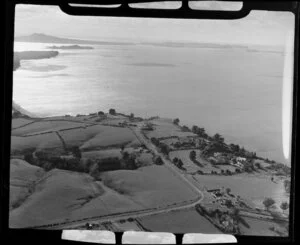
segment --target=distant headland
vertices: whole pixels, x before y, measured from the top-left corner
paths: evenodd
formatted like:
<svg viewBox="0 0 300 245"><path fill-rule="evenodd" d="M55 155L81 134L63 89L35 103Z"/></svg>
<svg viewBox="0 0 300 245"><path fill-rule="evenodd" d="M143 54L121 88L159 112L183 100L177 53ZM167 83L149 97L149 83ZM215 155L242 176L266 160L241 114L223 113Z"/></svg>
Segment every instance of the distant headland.
<svg viewBox="0 0 300 245"><path fill-rule="evenodd" d="M49 46L46 48L50 49L54 49L69 50L74 50L89 49L95 49L92 47L87 46L73 45L58 46L52 45L54 46Z"/></svg>
<svg viewBox="0 0 300 245"><path fill-rule="evenodd" d="M134 43L128 42L124 42L106 41L102 41L84 40L74 39L64 38L48 35L41 33L36 33L27 36L23 36L15 37L14 41L17 42L22 42L41 43L47 43L76 44L85 44L104 45L134 45Z"/></svg>
<svg viewBox="0 0 300 245"><path fill-rule="evenodd" d="M24 51L20 52L14 52L14 58L13 69L14 71L18 69L20 66L20 61L23 60L43 59L50 58L57 56L60 53L57 51Z"/></svg>

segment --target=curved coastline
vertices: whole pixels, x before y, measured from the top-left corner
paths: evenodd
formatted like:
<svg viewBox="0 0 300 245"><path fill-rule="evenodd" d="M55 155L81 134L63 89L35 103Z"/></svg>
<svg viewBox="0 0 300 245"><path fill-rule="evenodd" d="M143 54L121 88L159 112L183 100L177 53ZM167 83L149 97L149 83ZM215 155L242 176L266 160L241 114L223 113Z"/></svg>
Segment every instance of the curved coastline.
<svg viewBox="0 0 300 245"><path fill-rule="evenodd" d="M55 57L60 53L57 51L22 51L20 52L14 52L13 63L13 71L16 71L21 65L21 60L26 60L41 59L45 59ZM29 112L21 107L21 106L17 104L13 101L13 106L12 104L13 111L18 111L23 114L33 117L35 116L34 114Z"/></svg>

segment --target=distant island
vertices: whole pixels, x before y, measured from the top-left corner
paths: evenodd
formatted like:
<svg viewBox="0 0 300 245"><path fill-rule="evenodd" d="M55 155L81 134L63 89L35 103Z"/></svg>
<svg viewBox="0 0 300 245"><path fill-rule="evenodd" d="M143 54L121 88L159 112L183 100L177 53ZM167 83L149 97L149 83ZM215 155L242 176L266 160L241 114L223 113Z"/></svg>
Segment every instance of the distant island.
<svg viewBox="0 0 300 245"><path fill-rule="evenodd" d="M68 50L89 49L94 49L93 47L85 46L75 45L61 46L57 46L53 45L55 46L49 46L46 48L51 49L57 49Z"/></svg>
<svg viewBox="0 0 300 245"><path fill-rule="evenodd" d="M191 48L246 48L246 46L244 45L229 44L211 43L192 42L144 42L141 44L145 45L149 45L167 47L180 48L184 47Z"/></svg>
<svg viewBox="0 0 300 245"><path fill-rule="evenodd" d="M50 58L57 56L60 53L57 51L24 51L20 52L14 52L14 58L13 69L14 71L18 69L20 66L20 61L23 60L43 59Z"/></svg>
<svg viewBox="0 0 300 245"><path fill-rule="evenodd" d="M41 43L58 43L63 44L61 43L72 44L87 44L106 45L134 45L134 43L129 42L125 42L105 41L99 41L87 40L83 40L64 38L58 37L44 34L40 33L34 33L34 34L26 36L15 37L14 41L17 42L22 42Z"/></svg>

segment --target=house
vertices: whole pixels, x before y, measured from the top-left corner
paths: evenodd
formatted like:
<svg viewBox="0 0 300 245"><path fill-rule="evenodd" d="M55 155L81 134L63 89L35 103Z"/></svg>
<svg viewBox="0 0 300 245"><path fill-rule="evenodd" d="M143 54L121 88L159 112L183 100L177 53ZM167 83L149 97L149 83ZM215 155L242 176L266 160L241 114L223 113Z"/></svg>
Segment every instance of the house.
<svg viewBox="0 0 300 245"><path fill-rule="evenodd" d="M150 131L155 130L153 128L153 124L149 123L145 123L142 127L141 129L143 130L147 130Z"/></svg>
<svg viewBox="0 0 300 245"><path fill-rule="evenodd" d="M230 164L231 165L242 169L244 167L243 163L236 161L232 161L231 159Z"/></svg>
<svg viewBox="0 0 300 245"><path fill-rule="evenodd" d="M243 157L236 157L236 159L235 157L236 161L241 162L245 162L247 159Z"/></svg>
<svg viewBox="0 0 300 245"><path fill-rule="evenodd" d="M213 154L215 158L223 156L222 155L222 153L220 152L216 152Z"/></svg>

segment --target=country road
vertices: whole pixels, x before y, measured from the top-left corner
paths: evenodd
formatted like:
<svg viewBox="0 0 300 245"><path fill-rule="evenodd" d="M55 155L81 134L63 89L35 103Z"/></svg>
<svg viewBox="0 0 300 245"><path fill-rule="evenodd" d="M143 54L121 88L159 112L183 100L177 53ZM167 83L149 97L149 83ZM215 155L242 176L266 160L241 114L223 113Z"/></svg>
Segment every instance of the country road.
<svg viewBox="0 0 300 245"><path fill-rule="evenodd" d="M146 138L142 133L140 128L133 128L129 127L133 132L141 143L145 145L145 147L157 156L160 156L164 164L163 166L169 169L172 174L173 174L186 184L194 191L197 196L197 198L193 200L186 201L179 203L171 204L161 208L151 208L144 210L140 210L127 212L116 214L107 215L99 217L94 217L78 220L76 220L49 225L44 226L34 227L32 228L67 229L79 227L91 222L95 222L116 221L122 219L132 218L136 218L153 215L184 209L193 208L197 204L198 204L202 201L204 197L202 191L195 185L186 178L183 173L172 164L170 160L166 159L166 158L162 153L158 152L156 148L151 141Z"/></svg>

